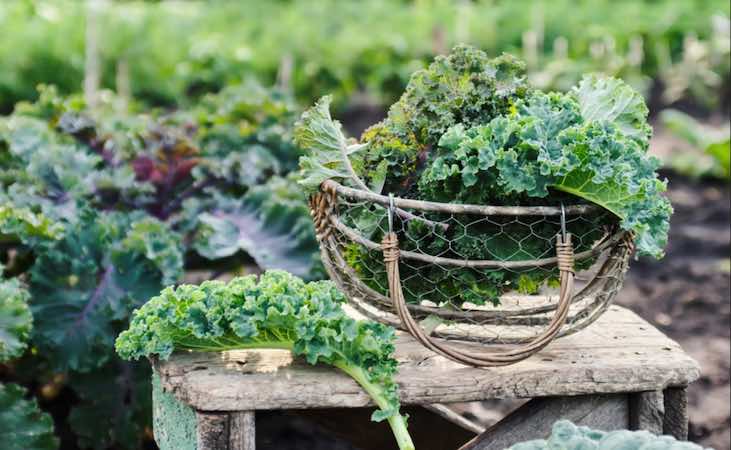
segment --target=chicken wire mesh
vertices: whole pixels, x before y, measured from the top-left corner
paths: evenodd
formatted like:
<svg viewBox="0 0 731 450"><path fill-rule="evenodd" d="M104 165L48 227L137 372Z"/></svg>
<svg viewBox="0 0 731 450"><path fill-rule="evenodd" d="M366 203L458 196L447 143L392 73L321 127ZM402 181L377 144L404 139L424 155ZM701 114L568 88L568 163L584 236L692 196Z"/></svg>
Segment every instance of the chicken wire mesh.
<svg viewBox="0 0 731 450"><path fill-rule="evenodd" d="M330 277L345 293L351 305L365 316L402 329L403 325L395 313L391 296L381 241L390 230L398 236L400 284L409 312L432 337L488 344L523 344L536 338L551 322L558 305L559 272L556 254L556 236L564 232L571 234L574 251L575 286L568 314L558 336L570 334L588 325L607 309L621 286L633 247L630 235L619 229L615 216L589 205L518 207L500 207L442 204L401 199L394 199L350 188L328 181L323 192L313 198L312 207L321 247L322 258Z"/></svg>

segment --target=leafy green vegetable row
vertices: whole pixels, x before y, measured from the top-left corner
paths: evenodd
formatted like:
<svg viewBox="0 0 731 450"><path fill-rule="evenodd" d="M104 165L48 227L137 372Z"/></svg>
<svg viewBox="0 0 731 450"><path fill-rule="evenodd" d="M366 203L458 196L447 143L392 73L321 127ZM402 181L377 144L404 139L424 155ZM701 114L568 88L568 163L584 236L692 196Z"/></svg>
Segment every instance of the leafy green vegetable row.
<svg viewBox="0 0 731 450"><path fill-rule="evenodd" d="M38 102L19 104L12 115L0 118L0 262L6 266L1 280L0 317L0 347L3 381L39 389L29 394L8 387L7 401L36 394L54 411L61 430L70 429L66 438L85 448L139 448L151 421L149 366L120 360L114 351L114 337L127 327L131 312L168 285L180 283L186 270L237 271L282 268L309 279L322 277L318 248L304 195L288 174L296 165L299 150L290 141L296 111L289 97L252 83L228 87L218 95L204 97L195 108L186 111L140 113L135 102L127 110L119 108L118 98L104 94L104 102L90 110L79 97L60 97L54 88L42 88ZM66 414L51 406L69 396L77 399ZM34 401L18 401L17 408L30 408Z"/></svg>
<svg viewBox="0 0 731 450"><path fill-rule="evenodd" d="M381 105L391 103L399 96L412 71L423 67L428 60L459 42L468 42L493 54L508 51L521 54L529 63L531 81L541 88L567 90L587 71L599 71L631 80L634 87L649 89L652 79L662 79L666 102L689 96L701 103L717 101L717 88L728 81L728 1L664 1L603 0L580 6L571 0L498 2L483 0L456 3L445 0L355 2L331 0L314 3L308 1L266 2L247 0L209 7L207 1L169 2L109 2L98 18L101 30L115 30L99 36L102 87L125 90L148 103L171 105L218 89L251 74L268 83L287 78L298 98L308 103L329 91L343 101L362 90ZM84 3L53 0L23 0L0 4L0 26L5 32L0 51L5 70L0 75L0 110L8 111L16 101L33 98L37 83L56 83L66 94L79 90L84 76L85 10ZM292 62L290 75L284 74L287 58Z"/></svg>

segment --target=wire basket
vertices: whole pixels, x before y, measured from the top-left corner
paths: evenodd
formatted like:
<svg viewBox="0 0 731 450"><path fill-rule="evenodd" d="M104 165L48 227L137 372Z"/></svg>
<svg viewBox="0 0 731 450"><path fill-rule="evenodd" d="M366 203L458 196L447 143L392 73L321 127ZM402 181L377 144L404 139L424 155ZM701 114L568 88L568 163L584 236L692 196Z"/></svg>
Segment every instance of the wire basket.
<svg viewBox="0 0 731 450"><path fill-rule="evenodd" d="M328 179L310 202L324 265L330 277L345 294L353 307L367 317L406 331L428 348L448 358L471 366L499 366L515 363L532 355L556 338L573 333L589 325L607 309L621 287L634 246L631 233L620 229L615 217L597 206L586 204L550 206L491 206L438 203L380 195L364 189L354 189Z"/></svg>

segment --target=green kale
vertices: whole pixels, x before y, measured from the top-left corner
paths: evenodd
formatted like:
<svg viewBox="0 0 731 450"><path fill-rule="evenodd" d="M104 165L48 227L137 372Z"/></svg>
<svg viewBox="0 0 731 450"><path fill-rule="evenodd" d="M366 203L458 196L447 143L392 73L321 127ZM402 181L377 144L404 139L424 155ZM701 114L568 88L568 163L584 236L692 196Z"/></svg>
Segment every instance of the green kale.
<svg viewBox="0 0 731 450"><path fill-rule="evenodd" d="M411 77L405 91L399 100L391 106L387 118L364 132L360 141L369 145L366 160L366 175L384 161L388 163L386 186L388 192L405 192L415 180L416 170L421 161L438 142L443 134L453 125L462 124L467 127L487 122L497 116L508 112L516 100L525 96L529 89L525 81L525 64L507 54L491 60L483 51L464 45L458 45L449 55L436 57L428 68L415 72Z"/></svg>
<svg viewBox="0 0 731 450"><path fill-rule="evenodd" d="M0 280L0 363L5 362L13 358L20 357L27 346L33 322L33 318L27 303L30 297L28 291L22 287L17 278L6 280ZM0 277L2 274L2 268L0 264Z"/></svg>
<svg viewBox="0 0 731 450"><path fill-rule="evenodd" d="M218 351L237 349L277 348L290 350L296 355L305 357L310 364L325 363L337 367L352 377L367 391L379 408L371 417L376 421L388 419L400 449L414 449L406 428L405 418L399 414L399 399L394 376L397 364L393 357L394 330L381 324L365 321L356 321L346 316L341 307L345 297L328 281L306 283L285 271L267 271L257 280L255 276L238 277L229 282L207 281L198 286L188 285L168 288L134 312L129 329L120 334L116 342L117 351L125 360L154 355L166 358L175 350Z"/></svg>
<svg viewBox="0 0 731 450"><path fill-rule="evenodd" d="M620 226L635 233L639 253L660 257L666 243L671 205L663 195L665 183L657 178L658 159L646 155L650 131L646 121L647 109L638 94L619 80L586 77L572 93L566 94L536 92L517 102L513 113L495 118L488 123L469 128L457 124L441 137L439 153L429 164L419 180L419 191L426 199L478 203L505 203L509 197L524 205L527 198L545 198L548 203L556 204L558 199L566 201L556 190L602 206L622 220Z"/></svg>

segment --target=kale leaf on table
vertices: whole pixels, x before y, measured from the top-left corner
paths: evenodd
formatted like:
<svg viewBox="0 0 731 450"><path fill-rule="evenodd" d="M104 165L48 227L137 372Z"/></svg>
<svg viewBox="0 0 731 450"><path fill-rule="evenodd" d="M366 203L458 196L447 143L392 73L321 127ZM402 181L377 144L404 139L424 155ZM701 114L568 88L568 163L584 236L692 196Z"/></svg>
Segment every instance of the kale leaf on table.
<svg viewBox="0 0 731 450"><path fill-rule="evenodd" d="M414 449L406 427L406 420L399 412L398 386L394 380L397 362L393 357L394 330L382 324L349 318L341 308L345 298L330 281L306 282L284 271L267 271L257 279L254 275L236 278L227 283L219 281L206 281L199 286L187 285L166 288L134 313L129 329L121 333L116 342L116 350L125 360L156 355L166 360L174 351L221 351L235 349L285 349L305 358L309 364L323 363L331 365L348 374L364 388L379 408L372 416L374 421L388 420L400 449Z"/></svg>

